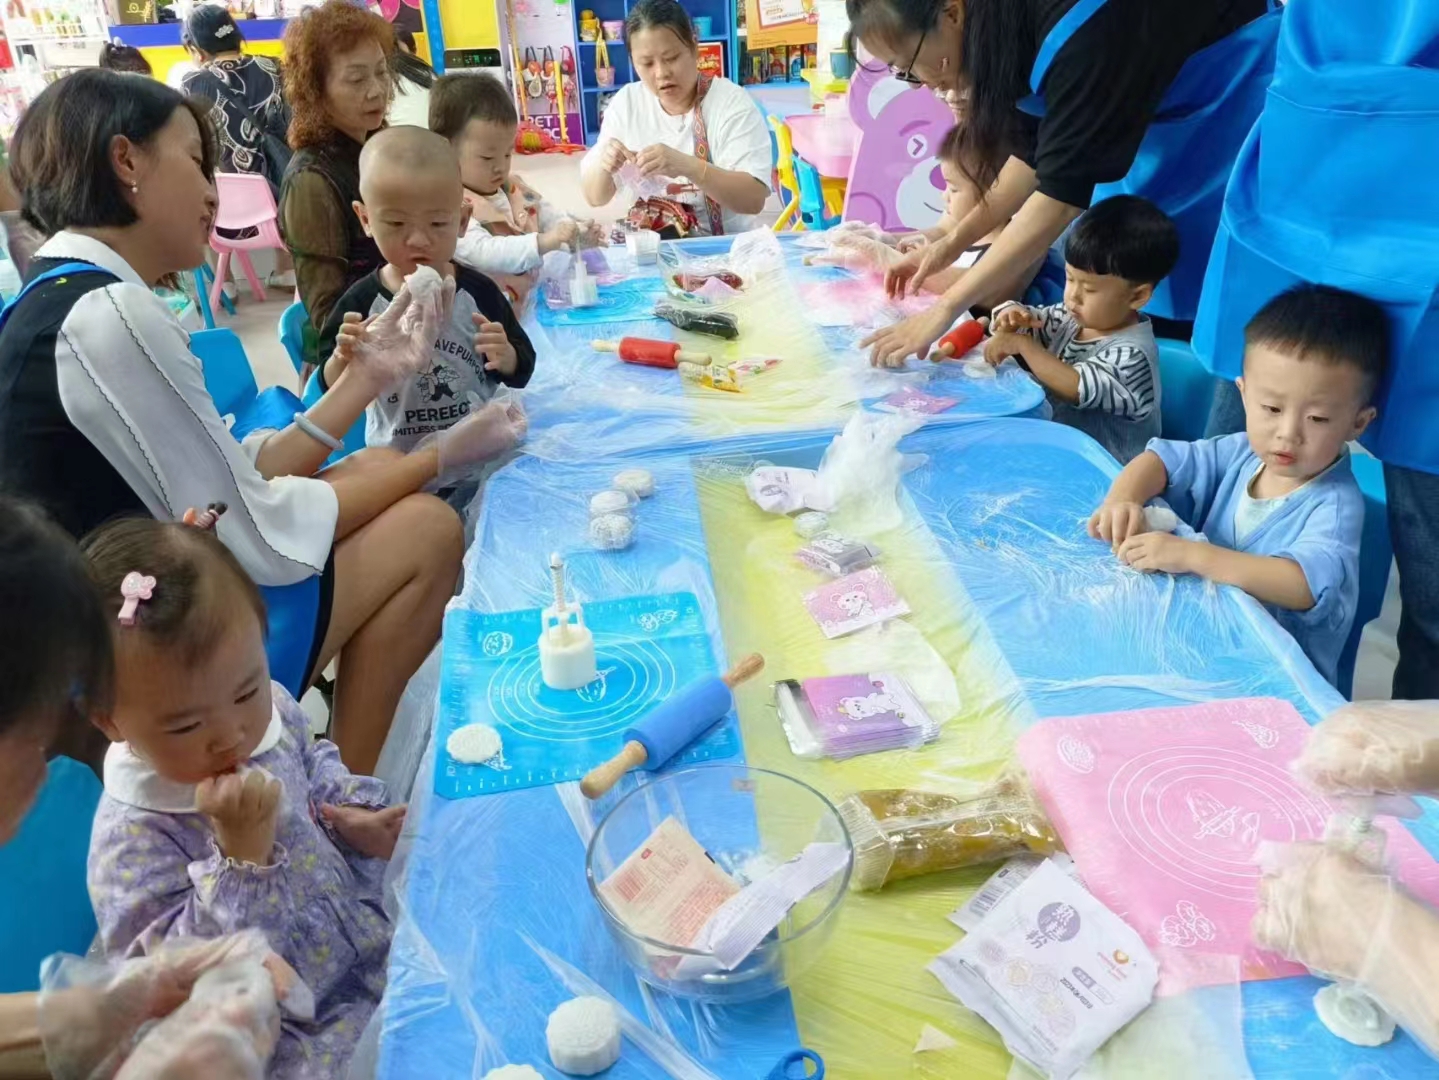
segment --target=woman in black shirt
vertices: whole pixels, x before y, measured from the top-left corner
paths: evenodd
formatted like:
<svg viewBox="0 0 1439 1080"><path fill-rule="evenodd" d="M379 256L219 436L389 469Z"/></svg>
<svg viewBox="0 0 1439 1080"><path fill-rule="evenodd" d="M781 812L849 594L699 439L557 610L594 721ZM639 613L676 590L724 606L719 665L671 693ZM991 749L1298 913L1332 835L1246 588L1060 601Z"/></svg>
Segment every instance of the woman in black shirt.
<svg viewBox="0 0 1439 1080"><path fill-rule="evenodd" d="M957 316L973 304L1001 299L989 294L995 281L1044 254L1091 201L1119 193L1143 194L1176 219L1183 241L1181 264L1157 291L1148 313L1183 325L1193 320L1229 170L1262 105L1272 70L1279 13L1268 13L1269 0L846 0L853 37L904 81L928 86L956 102L964 92L963 142L977 182L990 194L947 238L912 254L889 273L891 291L912 290L1005 218L1013 218L987 255L930 309L870 336L871 361L898 366L910 355L924 357Z"/></svg>

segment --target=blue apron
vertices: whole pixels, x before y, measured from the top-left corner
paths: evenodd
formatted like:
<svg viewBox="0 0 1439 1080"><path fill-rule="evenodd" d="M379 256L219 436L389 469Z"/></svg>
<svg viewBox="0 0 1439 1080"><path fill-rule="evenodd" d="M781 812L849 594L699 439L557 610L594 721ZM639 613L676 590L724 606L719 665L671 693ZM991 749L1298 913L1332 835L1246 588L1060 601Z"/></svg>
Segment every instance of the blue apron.
<svg viewBox="0 0 1439 1080"><path fill-rule="evenodd" d="M1194 319L1227 183L1237 152L1260 111L1272 73L1281 12L1273 10L1188 58L1167 91L1143 139L1129 173L1118 182L1096 186L1093 201L1123 194L1142 196L1155 203L1175 221L1181 238L1181 257L1176 269L1156 288L1146 313L1180 322ZM1038 52L1030 80L1031 94L1016 104L1024 112L1041 117L1046 113L1042 85L1056 56L1072 37L1102 7L1107 0L1079 0L1051 29Z"/></svg>
<svg viewBox="0 0 1439 1080"><path fill-rule="evenodd" d="M280 682L297 700L304 692L317 623L321 590L319 575L287 586L259 587L267 610L267 650L271 679ZM251 404L237 414L231 432L238 441L251 430L263 428L281 429L289 425L300 403L293 393L282 388L272 388L259 394ZM98 273L113 278L113 273L95 264L77 261L63 264L36 275L0 311L0 331L23 298L45 282L83 273Z"/></svg>
<svg viewBox="0 0 1439 1080"><path fill-rule="evenodd" d="M1262 115L1243 147L1230 182L1194 334L1194 350L1213 374L1230 379L1242 372L1243 326L1271 297L1300 281L1327 284L1363 293L1386 307L1394 336L1388 375L1377 399L1378 418L1362 440L1384 462L1439 474L1439 182L1434 171L1439 140L1439 4L1432 0L1396 0L1382 5L1351 0L1290 0L1278 48L1275 75Z"/></svg>

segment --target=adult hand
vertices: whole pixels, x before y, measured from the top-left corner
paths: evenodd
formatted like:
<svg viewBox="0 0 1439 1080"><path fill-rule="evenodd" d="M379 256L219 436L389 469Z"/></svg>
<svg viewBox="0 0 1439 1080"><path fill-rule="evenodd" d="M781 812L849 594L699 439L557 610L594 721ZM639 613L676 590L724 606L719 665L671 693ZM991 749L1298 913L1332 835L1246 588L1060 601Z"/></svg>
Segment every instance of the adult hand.
<svg viewBox="0 0 1439 1080"><path fill-rule="evenodd" d="M404 824L407 806L399 805L377 810L361 807L325 804L319 810L325 821L348 846L358 853L371 858L390 859Z"/></svg>
<svg viewBox="0 0 1439 1080"><path fill-rule="evenodd" d="M426 370L433 362L434 344L453 304L455 283L450 276L438 291L418 299L413 293L408 279L396 293L386 309L363 324L361 330L350 334L351 361L348 370L353 370L368 380L376 397L398 382Z"/></svg>
<svg viewBox="0 0 1439 1080"><path fill-rule="evenodd" d="M940 303L927 310L871 334L860 342L860 348L870 348L870 361L872 366L901 367L911 355L923 360L928 357L935 343L950 328L951 318Z"/></svg>
<svg viewBox="0 0 1439 1080"><path fill-rule="evenodd" d="M926 280L934 274L949 267L963 254L964 244L956 232L951 231L940 238L910 252L886 273L886 292L890 298L895 299L918 294Z"/></svg>
<svg viewBox="0 0 1439 1080"><path fill-rule="evenodd" d="M243 776L232 773L202 780L196 787L196 810L208 817L215 832L217 845L227 858L260 866L269 864L275 841L276 827L282 793L281 783L260 768L252 768Z"/></svg>
<svg viewBox="0 0 1439 1080"><path fill-rule="evenodd" d="M1106 501L1093 514L1088 523L1088 532L1091 537L1109 542L1112 550L1116 552L1130 537L1148 531L1142 505L1131 501Z"/></svg>
<svg viewBox="0 0 1439 1080"><path fill-rule="evenodd" d="M448 486L464 479L475 469L510 451L521 442L527 430L527 417L516 399L490 401L448 429L430 437L436 441L438 456L438 478L441 486Z"/></svg>
<svg viewBox="0 0 1439 1080"><path fill-rule="evenodd" d="M1332 978L1359 980L1365 975L1371 955L1382 957L1385 950L1402 948L1401 942L1384 940L1390 904L1397 899L1395 887L1387 877L1342 852L1317 842L1269 847L1263 852L1264 873L1259 890L1260 905L1251 925L1253 937L1260 946Z"/></svg>
<svg viewBox="0 0 1439 1080"><path fill-rule="evenodd" d="M1328 795L1391 793L1439 794L1439 702L1376 701L1352 703L1341 707L1313 728L1294 769L1314 789Z"/></svg>
<svg viewBox="0 0 1439 1080"><path fill-rule="evenodd" d="M1014 332L999 332L993 334L984 344L983 359L996 368L1010 357L1021 354L1024 347L1031 339L1026 335Z"/></svg>
<svg viewBox="0 0 1439 1080"><path fill-rule="evenodd" d="M496 372L503 376L513 375L518 365L517 353L502 323L491 322L478 313L472 317L477 330L472 341L475 352L485 355L484 370Z"/></svg>
<svg viewBox="0 0 1439 1080"><path fill-rule="evenodd" d="M635 155L634 162L641 175L645 177L655 176L666 177L686 177L696 162L695 158L664 144L657 143L644 148Z"/></svg>
<svg viewBox="0 0 1439 1080"><path fill-rule="evenodd" d="M614 174L624 165L633 161L635 156L622 142L614 138L608 138L601 146L598 159L600 167L607 173Z"/></svg>
<svg viewBox="0 0 1439 1080"><path fill-rule="evenodd" d="M896 238L895 248L902 254L906 254L924 247L929 243L928 237L921 233L913 233Z"/></svg>

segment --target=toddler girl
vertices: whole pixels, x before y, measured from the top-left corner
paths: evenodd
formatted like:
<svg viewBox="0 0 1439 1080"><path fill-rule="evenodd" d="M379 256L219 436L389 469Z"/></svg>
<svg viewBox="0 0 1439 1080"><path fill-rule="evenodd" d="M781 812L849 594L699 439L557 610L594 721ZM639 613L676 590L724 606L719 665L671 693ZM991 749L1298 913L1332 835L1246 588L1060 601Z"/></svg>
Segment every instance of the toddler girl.
<svg viewBox="0 0 1439 1080"><path fill-rule="evenodd" d="M115 705L95 721L112 742L104 766L104 792L93 827L88 882L106 955L145 955L170 939L213 936L257 927L315 993L314 1022L285 1021L270 1076L343 1076L354 1046L382 995L391 926L381 907L381 878L404 817L404 806L388 807L381 781L349 774L332 742L312 739L306 715L288 692L270 680L264 645L265 611L256 587L211 528L224 507L216 504L202 514L188 511L183 524L131 518L100 528L82 545L110 617L116 656Z"/></svg>

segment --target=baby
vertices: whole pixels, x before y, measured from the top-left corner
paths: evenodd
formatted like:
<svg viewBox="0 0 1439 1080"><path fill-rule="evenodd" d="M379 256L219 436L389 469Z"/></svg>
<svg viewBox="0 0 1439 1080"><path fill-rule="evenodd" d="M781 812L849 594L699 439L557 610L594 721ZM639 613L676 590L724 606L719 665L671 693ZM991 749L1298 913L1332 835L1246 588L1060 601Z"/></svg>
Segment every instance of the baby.
<svg viewBox="0 0 1439 1080"><path fill-rule="evenodd" d="M1172 221L1152 203L1134 196L1117 196L1094 205L1077 220L1065 243L1066 283L1063 303L1034 309L1012 302L995 307L992 323L993 335L985 346L985 359L995 366L1016 355L1045 390L1056 420L1089 433L1122 464L1132 460L1160 430L1160 395L1156 341L1150 321L1140 311L1151 299L1155 286L1171 272L1179 256L1179 235Z"/></svg>
<svg viewBox="0 0 1439 1080"><path fill-rule="evenodd" d="M434 82L429 95L429 129L450 141L459 160L470 220L454 254L460 264L493 277L518 304L538 280L543 255L583 241L592 245L601 242L600 228L592 222L583 226L562 214L510 172L519 118L509 92L499 81L484 75L445 75Z"/></svg>
<svg viewBox="0 0 1439 1080"><path fill-rule="evenodd" d="M212 531L193 525L129 518L97 530L83 545L113 628L116 674L113 709L95 720L112 742L104 766L104 788L92 831L88 876L103 951L110 956L145 956L169 941L258 929L314 992L314 1021L284 1023L270 1077L342 1077L355 1045L383 992L391 926L381 907L381 879L404 819L404 806L388 807L384 783L347 772L333 743L313 738L306 713L269 674L264 643L265 611L256 586ZM211 526L221 506L202 515Z"/></svg>
<svg viewBox="0 0 1439 1080"><path fill-rule="evenodd" d="M1387 364L1391 336L1384 310L1364 297L1330 287L1302 285L1272 299L1247 326L1243 375L1238 381L1246 413L1246 432L1192 443L1155 440L1120 473L1089 523L1090 535L1109 542L1122 561L1144 571L1195 574L1215 582L1237 586L1261 602L1296 639L1317 668L1332 683L1355 615L1364 502L1350 467L1347 441L1359 437L1377 413L1370 402ZM1160 495L1206 542L1145 530L1143 504Z"/></svg>
<svg viewBox="0 0 1439 1080"><path fill-rule="evenodd" d="M349 287L335 305L320 336L318 381L322 389L334 384L364 337L366 322L387 309L406 278L423 265L456 282L453 305L434 345L430 365L377 399L366 411L366 446L391 446L407 453L428 436L446 430L479 407L496 411L496 429L506 426L505 410L490 401L497 386L525 387L533 371L536 352L503 293L489 277L452 263L463 214L463 192L454 152L443 138L418 127L387 127L369 138L359 158L361 202L354 205L366 233L374 238L386 264Z"/></svg>

